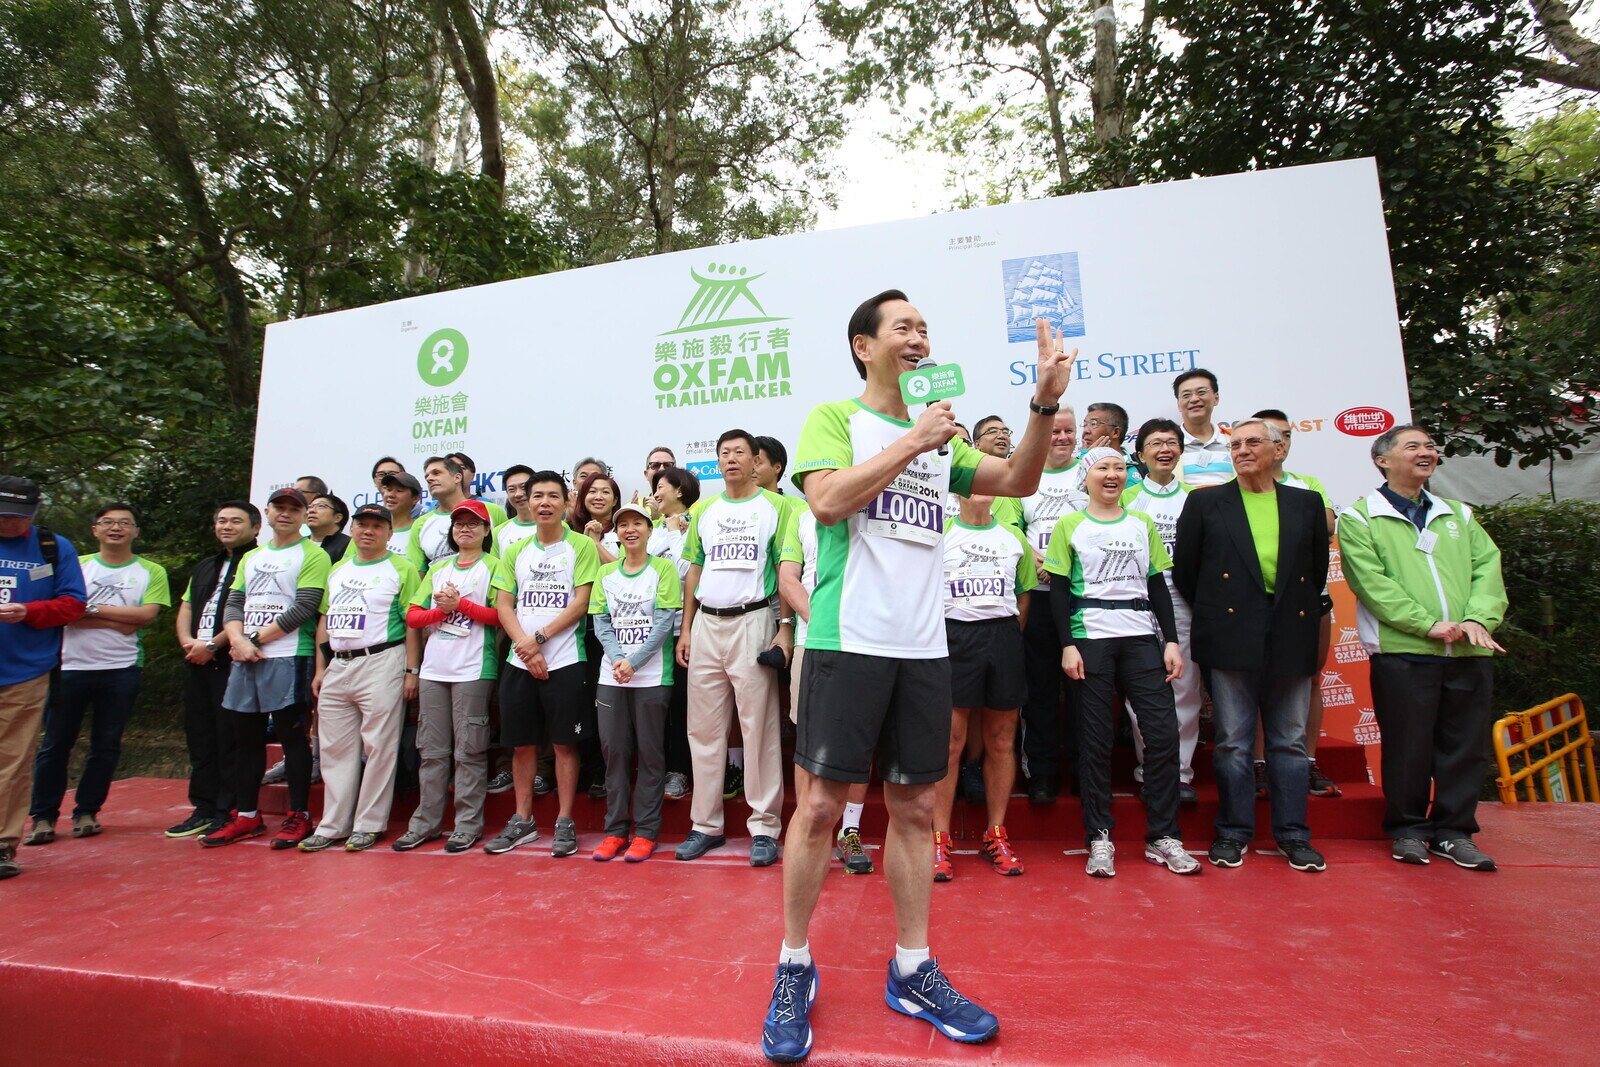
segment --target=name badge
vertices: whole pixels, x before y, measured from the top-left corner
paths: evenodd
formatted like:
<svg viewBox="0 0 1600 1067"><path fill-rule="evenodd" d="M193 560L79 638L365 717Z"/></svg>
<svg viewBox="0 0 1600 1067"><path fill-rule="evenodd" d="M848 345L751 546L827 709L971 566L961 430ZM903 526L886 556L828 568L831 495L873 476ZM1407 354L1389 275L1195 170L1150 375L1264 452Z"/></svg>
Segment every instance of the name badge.
<svg viewBox="0 0 1600 1067"><path fill-rule="evenodd" d="M1431 555L1433 552L1438 540L1438 535L1430 530L1421 530L1418 535L1416 546L1419 551Z"/></svg>
<svg viewBox="0 0 1600 1067"><path fill-rule="evenodd" d="M28 573L31 580L39 580L51 577L54 572L53 565L47 563L43 563L30 569Z"/></svg>

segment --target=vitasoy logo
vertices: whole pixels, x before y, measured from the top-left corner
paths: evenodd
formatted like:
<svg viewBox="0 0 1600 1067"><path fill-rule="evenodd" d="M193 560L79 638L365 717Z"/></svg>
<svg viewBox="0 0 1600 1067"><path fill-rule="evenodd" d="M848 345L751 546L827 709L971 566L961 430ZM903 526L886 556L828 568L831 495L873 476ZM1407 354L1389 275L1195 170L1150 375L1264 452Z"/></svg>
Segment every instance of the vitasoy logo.
<svg viewBox="0 0 1600 1067"><path fill-rule="evenodd" d="M1347 435L1361 437L1376 436L1383 433L1395 425L1395 418L1390 412L1382 408L1371 406L1349 408L1335 416L1334 423L1338 430Z"/></svg>

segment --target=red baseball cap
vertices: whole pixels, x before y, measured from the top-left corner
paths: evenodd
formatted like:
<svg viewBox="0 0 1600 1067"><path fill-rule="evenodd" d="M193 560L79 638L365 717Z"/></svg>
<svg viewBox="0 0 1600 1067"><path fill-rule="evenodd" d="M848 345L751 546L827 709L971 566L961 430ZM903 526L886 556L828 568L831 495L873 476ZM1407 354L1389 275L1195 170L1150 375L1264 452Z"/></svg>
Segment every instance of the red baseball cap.
<svg viewBox="0 0 1600 1067"><path fill-rule="evenodd" d="M452 520L462 512L466 512L477 518L486 526L493 526L486 504L482 501L477 499L467 499L455 506L451 512Z"/></svg>

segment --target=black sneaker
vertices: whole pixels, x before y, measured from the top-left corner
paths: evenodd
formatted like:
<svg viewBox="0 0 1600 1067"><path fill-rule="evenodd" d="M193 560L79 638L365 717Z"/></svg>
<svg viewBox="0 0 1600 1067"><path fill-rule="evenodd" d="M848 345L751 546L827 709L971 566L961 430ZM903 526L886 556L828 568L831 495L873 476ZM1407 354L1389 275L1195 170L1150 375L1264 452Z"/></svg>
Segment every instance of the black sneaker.
<svg viewBox="0 0 1600 1067"><path fill-rule="evenodd" d="M1314 758L1310 761L1309 776L1309 795L1326 798L1336 798L1342 796L1342 791L1339 785L1322 772Z"/></svg>
<svg viewBox="0 0 1600 1067"><path fill-rule="evenodd" d="M1188 783L1180 783L1178 790L1178 797L1180 806L1192 807L1198 805L1198 797L1196 792L1192 785Z"/></svg>
<svg viewBox="0 0 1600 1067"><path fill-rule="evenodd" d="M204 834L210 831L215 820L211 817L196 811L183 821L169 828L164 832L164 836L172 839L191 837Z"/></svg>
<svg viewBox="0 0 1600 1067"><path fill-rule="evenodd" d="M1395 839L1392 843L1391 856L1396 861L1408 864L1419 865L1426 865L1430 863L1428 844L1424 840L1417 838L1403 838Z"/></svg>
<svg viewBox="0 0 1600 1067"><path fill-rule="evenodd" d="M1242 865L1244 857L1248 850L1248 844L1242 841L1226 838L1216 838L1208 850L1208 859L1213 865L1228 868L1236 868Z"/></svg>
<svg viewBox="0 0 1600 1067"><path fill-rule="evenodd" d="M492 794L500 794L511 790L514 786L514 780L510 771L502 771L492 777L487 784L487 793Z"/></svg>
<svg viewBox="0 0 1600 1067"><path fill-rule="evenodd" d="M1053 803L1056 799L1058 794L1058 786L1054 776L1042 774L1030 779L1028 786L1028 799L1030 803L1041 804Z"/></svg>
<svg viewBox="0 0 1600 1067"><path fill-rule="evenodd" d="M15 858L13 849L8 846L0 846L0 880L7 879L21 874L21 869Z"/></svg>
<svg viewBox="0 0 1600 1067"><path fill-rule="evenodd" d="M544 796L549 794L555 790L555 783L553 779L540 775L536 775L533 782L533 794L536 796Z"/></svg>
<svg viewBox="0 0 1600 1067"><path fill-rule="evenodd" d="M1496 865L1493 859L1479 849L1473 841L1467 838L1440 840L1429 845L1429 851L1436 855L1449 859L1458 866L1469 869L1492 872L1496 870Z"/></svg>
<svg viewBox="0 0 1600 1067"><path fill-rule="evenodd" d="M958 788L968 803L980 806L986 804L986 786L983 774L983 765L981 759L962 762L959 769Z"/></svg>
<svg viewBox="0 0 1600 1067"><path fill-rule="evenodd" d="M724 800L730 800L742 795L744 778L742 767L727 764L725 770L725 777L723 795Z"/></svg>
<svg viewBox="0 0 1600 1067"><path fill-rule="evenodd" d="M1267 799L1269 794L1268 786L1267 767L1265 761L1254 761L1253 765L1256 799Z"/></svg>
<svg viewBox="0 0 1600 1067"><path fill-rule="evenodd" d="M1311 846L1308 841L1279 841L1278 846L1294 870L1312 872L1323 872L1326 868L1326 863L1322 854Z"/></svg>

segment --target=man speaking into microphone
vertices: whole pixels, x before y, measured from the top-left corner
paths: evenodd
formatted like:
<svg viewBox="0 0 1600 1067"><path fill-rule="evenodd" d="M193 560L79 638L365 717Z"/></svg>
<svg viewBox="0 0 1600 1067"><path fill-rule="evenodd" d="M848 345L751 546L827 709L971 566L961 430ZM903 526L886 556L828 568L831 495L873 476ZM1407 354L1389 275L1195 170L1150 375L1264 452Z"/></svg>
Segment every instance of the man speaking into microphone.
<svg viewBox="0 0 1600 1067"><path fill-rule="evenodd" d="M952 702L941 584L945 494L1026 497L1036 489L1048 450L1051 423L1069 379L1072 358L1044 319L1037 322L1038 376L1025 434L1009 460L983 455L955 438L957 425L948 401L932 402L913 422L900 379L931 356L927 323L902 291L888 290L864 302L850 318L847 332L853 364L867 385L859 398L820 405L809 414L799 441L793 475L817 520L818 562L797 711L796 792L800 800L786 832L784 866L784 940L762 1037L763 1054L778 1062L803 1060L813 1046L809 1011L819 985L807 934L833 848L833 833L851 783L867 782L874 761L883 780L889 821L884 860L896 916L897 940L884 998L891 1009L928 1022L953 1041L979 1043L998 1033L997 1018L955 991L929 951L927 938L933 844L934 785L946 774Z"/></svg>

